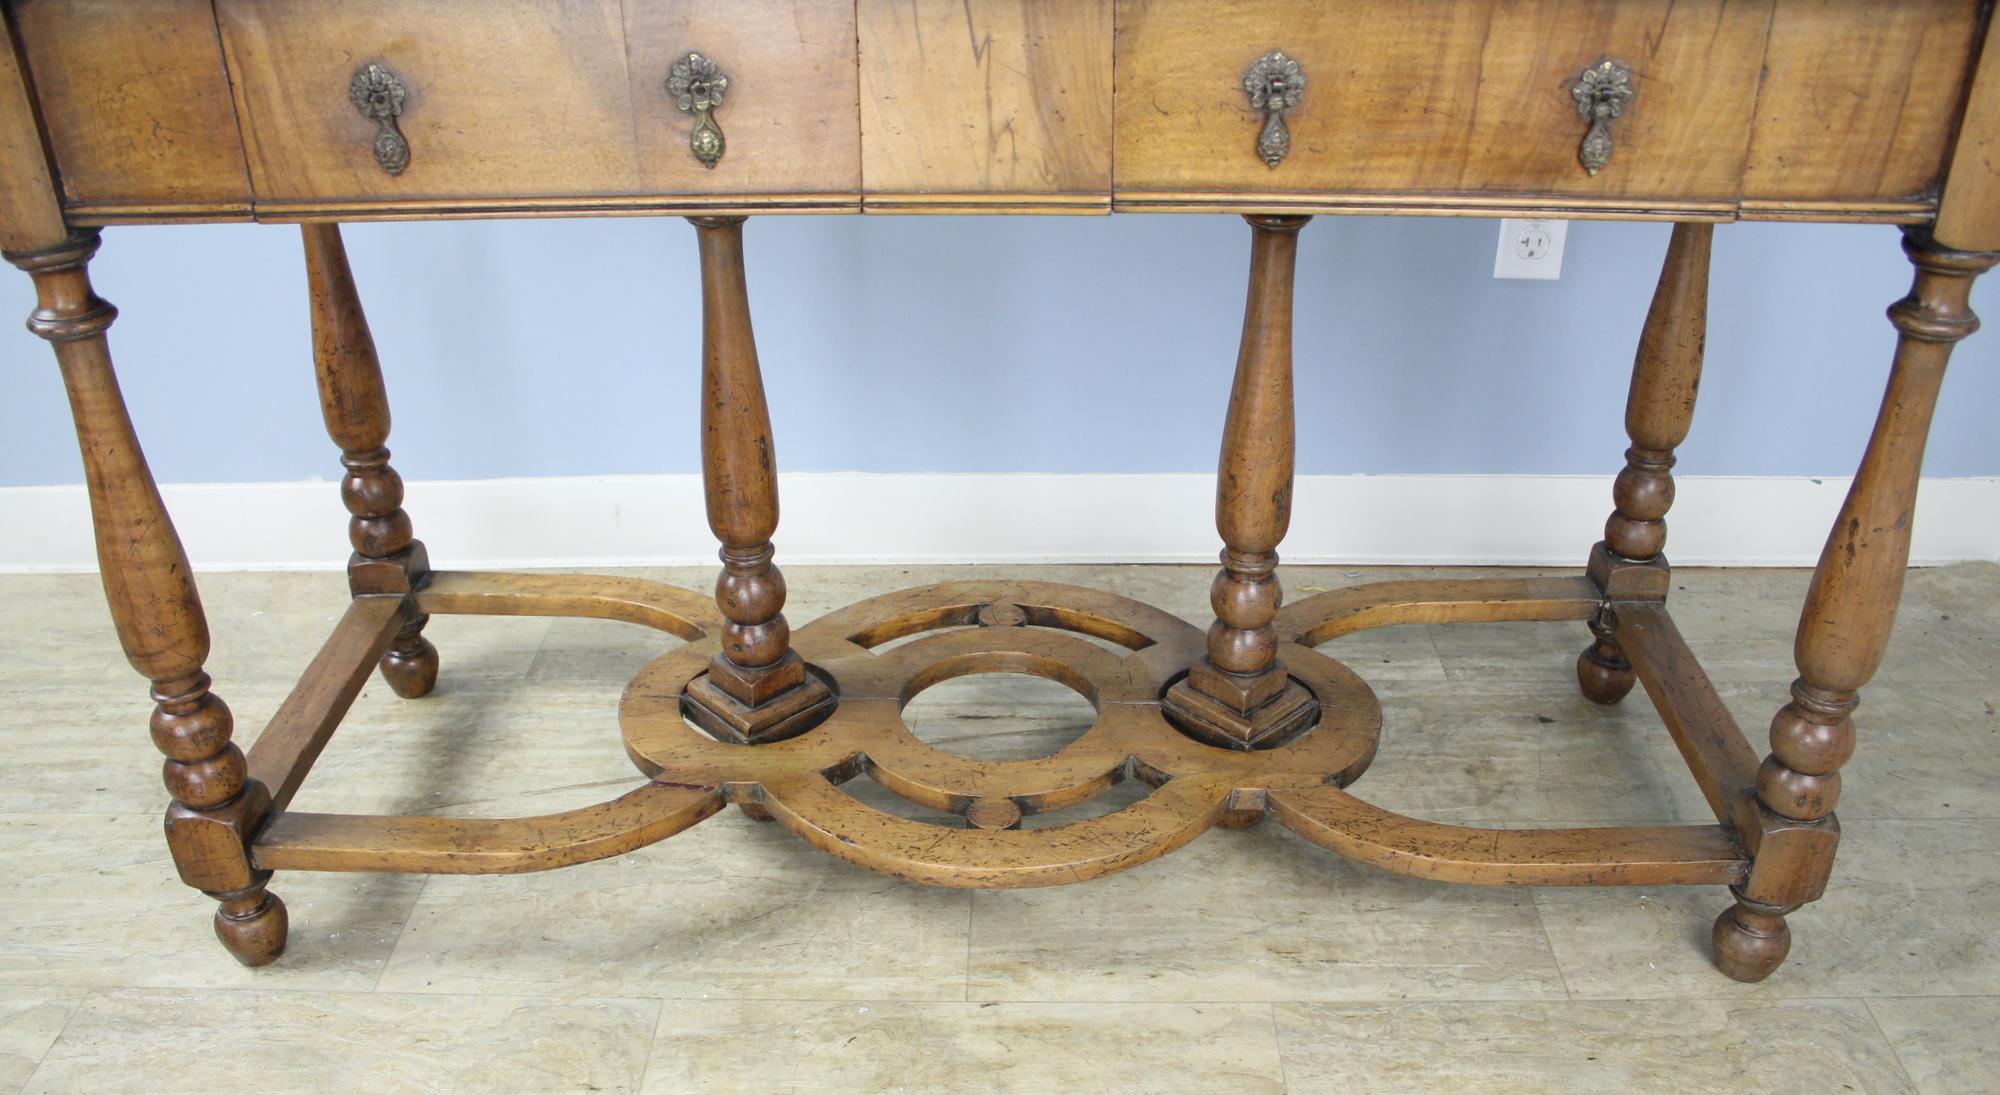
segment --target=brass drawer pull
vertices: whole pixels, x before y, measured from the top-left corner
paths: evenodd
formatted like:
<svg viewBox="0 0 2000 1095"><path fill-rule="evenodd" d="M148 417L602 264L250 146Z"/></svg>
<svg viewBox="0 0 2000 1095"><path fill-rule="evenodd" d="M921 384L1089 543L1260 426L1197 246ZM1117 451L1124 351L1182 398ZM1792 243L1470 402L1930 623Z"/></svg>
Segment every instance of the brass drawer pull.
<svg viewBox="0 0 2000 1095"><path fill-rule="evenodd" d="M691 52L672 66L667 84L667 91L676 98L678 109L694 114L698 121L689 137L690 151L706 168L713 169L726 150L724 135L713 119L711 111L721 106L729 83L728 77L712 59L698 52Z"/></svg>
<svg viewBox="0 0 2000 1095"><path fill-rule="evenodd" d="M1280 51L1272 51L1253 62L1244 74L1243 85L1253 109L1265 111L1266 119L1257 139L1257 155L1271 168L1276 169L1289 151L1292 139L1284 122L1284 112L1297 106L1306 84L1306 78L1299 63Z"/></svg>
<svg viewBox="0 0 2000 1095"><path fill-rule="evenodd" d="M1607 165L1614 149L1609 122L1620 115L1631 103L1635 95L1629 66L1610 60L1604 60L1584 70L1571 90L1577 113L1590 124L1579 148L1579 160L1589 174L1595 176Z"/></svg>
<svg viewBox="0 0 2000 1095"><path fill-rule="evenodd" d="M379 166L390 176L400 175L410 164L410 149L407 141L400 132L396 119L402 112L407 93L402 81L382 65L371 62L355 72L350 85L350 97L358 112L378 125L372 149Z"/></svg>

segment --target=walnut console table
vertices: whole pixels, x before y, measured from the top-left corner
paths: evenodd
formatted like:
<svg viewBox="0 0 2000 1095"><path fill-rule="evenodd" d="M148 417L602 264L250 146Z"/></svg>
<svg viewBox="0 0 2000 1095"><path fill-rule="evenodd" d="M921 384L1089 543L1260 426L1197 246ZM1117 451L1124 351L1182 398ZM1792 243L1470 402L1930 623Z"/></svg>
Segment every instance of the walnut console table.
<svg viewBox="0 0 2000 1095"><path fill-rule="evenodd" d="M1480 885L1727 885L1713 937L1718 966L1740 981L1767 977L1789 952L1788 915L1823 893L1839 836L1834 810L1860 690L1883 659L1908 553L1921 453L1951 345L1975 329L1967 290L2000 256L2000 65L1978 0L1459 0L480 0L5 0L0 49L0 243L39 293L29 327L54 345L81 443L104 585L128 660L152 685L151 738L166 757L166 836L183 880L217 900L216 933L241 962L270 963L286 943L285 905L267 887L276 870L521 873L609 857L674 835L733 803L853 863L920 882L961 887L1039 886L1088 879L1160 856L1209 829L1275 820L1332 852L1410 875ZM950 582L872 599L790 630L771 541L779 517L772 440L746 299L744 221L755 213L1094 212L1242 213L1250 232L1248 303L1221 444L1217 521L1223 548L1208 631L1111 594L1045 583ZM1312 215L1352 213L1625 218L1676 222L1630 378L1627 451L1604 535L1574 577L1383 583L1281 603L1276 553L1289 519L1293 440L1291 313L1296 240ZM704 302L701 439L708 520L723 548L715 596L629 579L432 570L389 462L386 389L337 223L358 220L593 214L682 214L696 225ZM204 669L209 634L188 564L125 412L106 345L116 309L93 293L86 269L105 225L232 220L302 225L317 385L352 518L351 606L247 756ZM1713 225L1744 218L1902 224L1915 287L1888 311L1897 335L1882 412L1811 584L1797 636L1798 677L1759 757L1724 708L1667 613L1666 513L1699 382ZM1491 831L1400 817L1348 792L1374 756L1382 712L1366 682L1315 646L1385 624L1570 619L1591 633L1576 669L1585 696L1611 705L1641 682L1714 810L1714 825ZM617 799L552 816L494 819L323 815L288 805L375 667L402 698L424 697L440 670L424 624L437 613L596 617L657 629L687 640L633 679L619 709L625 749L644 777ZM1096 706L1095 725L1049 757L978 763L925 746L901 722L901 706L933 683L982 671L1036 674L1074 688ZM1136 804L1072 824L1022 829L1022 817L1080 803L1127 778L1151 788ZM841 786L862 777L964 824L930 825L864 807Z"/></svg>

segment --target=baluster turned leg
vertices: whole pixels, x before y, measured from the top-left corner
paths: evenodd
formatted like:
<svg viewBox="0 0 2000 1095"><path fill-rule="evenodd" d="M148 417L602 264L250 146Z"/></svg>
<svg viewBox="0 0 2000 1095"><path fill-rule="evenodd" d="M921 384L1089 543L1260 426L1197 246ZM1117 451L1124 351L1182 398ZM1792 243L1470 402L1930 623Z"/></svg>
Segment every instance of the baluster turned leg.
<svg viewBox="0 0 2000 1095"><path fill-rule="evenodd" d="M684 714L708 732L736 742L768 742L798 735L827 718L836 703L828 684L810 672L789 643L789 627L782 613L786 592L783 576L771 560L779 510L771 429L750 319L742 251L743 217L689 217L697 232L703 287L704 358L701 424L707 520L722 545L716 599L724 619L721 647L705 674L688 685L683 703Z"/></svg>
<svg viewBox="0 0 2000 1095"><path fill-rule="evenodd" d="M1606 523L1605 539L1594 548L1587 570L1611 598L1657 600L1667 595L1669 568L1663 553L1667 533L1665 517L1674 499L1674 451L1688 433L1703 365L1712 227L1706 223L1676 223L1636 354L1626 412L1626 429L1632 443L1614 486L1614 512ZM1612 635L1614 622L1607 609L1589 624L1596 640L1578 657L1578 682L1585 697L1598 704L1615 704L1629 693L1635 682L1632 666Z"/></svg>
<svg viewBox="0 0 2000 1095"><path fill-rule="evenodd" d="M408 593L429 573L425 547L413 537L412 522L402 506L404 490L401 478L389 463L390 410L378 357L336 223L302 225L311 307L315 368L325 425L332 440L341 448L345 475L341 495L350 515L350 585L355 593ZM380 670L392 689L403 698L419 698L433 691L439 671L439 652L421 633L429 617L417 613L399 631L380 661Z"/></svg>
<svg viewBox="0 0 2000 1095"><path fill-rule="evenodd" d="M1952 346L1978 328L1967 301L1974 278L2000 261L2000 252L1965 252L1943 248L1918 229L1906 230L1904 249L1917 269L1912 292L1888 310L1900 335L1882 407L1855 480L1837 516L1808 592L1794 646L1799 677L1792 686L1792 700L1775 716L1770 729L1771 752L1757 772L1754 809L1757 821L1751 874L1714 925L1713 939L1718 967L1741 982L1762 980L1783 962L1791 942L1785 915L1822 895L1840 833L1833 811L1840 793L1840 769L1854 749L1853 713L1861 689L1883 660L1907 567L1917 486L1929 426Z"/></svg>
<svg viewBox="0 0 2000 1095"><path fill-rule="evenodd" d="M269 964L283 951L288 923L285 905L265 888L271 873L250 867L247 843L270 806L265 786L248 778L244 754L232 741L233 718L202 668L210 648L209 632L186 556L140 449L115 378L105 335L117 310L93 293L86 268L100 241L92 230L51 249L8 253L5 258L31 275L39 298L28 329L52 343L71 404L85 470L101 574L114 624L130 664L152 682L154 742L165 755L164 778L173 800L166 814L166 836L182 880L220 901L214 928L226 948L245 965Z"/></svg>
<svg viewBox="0 0 2000 1095"><path fill-rule="evenodd" d="M1253 230L1253 251L1244 325L1219 462L1216 511L1217 528L1225 544L1221 569L1211 586L1211 603L1217 617L1208 632L1206 656L1164 696L1163 711L1182 731L1211 744L1240 749L1272 746L1311 724L1317 713L1316 700L1279 665L1274 620L1283 595L1276 576L1277 548L1288 528L1293 481L1294 417L1291 350L1293 279L1298 234L1308 216L1247 216Z"/></svg>

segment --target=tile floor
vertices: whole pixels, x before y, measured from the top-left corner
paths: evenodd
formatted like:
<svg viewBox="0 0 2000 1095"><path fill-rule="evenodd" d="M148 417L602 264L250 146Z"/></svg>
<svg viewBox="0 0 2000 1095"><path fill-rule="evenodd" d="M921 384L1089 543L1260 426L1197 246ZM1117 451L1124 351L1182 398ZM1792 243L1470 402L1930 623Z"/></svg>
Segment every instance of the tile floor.
<svg viewBox="0 0 2000 1095"><path fill-rule="evenodd" d="M547 874L494 878L284 874L274 883L292 910L292 948L273 968L240 969L209 936L209 902L179 886L160 839L159 763L144 733L144 687L118 657L94 577L0 578L0 735L9 771L0 792L0 1091L1133 1091L2000 1091L2000 566L1975 564L1912 573L1892 654L1867 696L1841 814L1846 838L1827 898L1796 916L1792 960L1763 985L1735 985L1710 968L1705 938L1723 891L1465 889L1378 873L1337 859L1274 826L1209 834L1166 858L1085 886L981 894L924 888L865 873L732 811L635 855ZM1378 689L1387 716L1380 757L1357 789L1381 806L1438 819L1492 825L1707 820L1702 799L1644 698L1601 710L1576 696L1570 664L1586 638L1579 624L1388 628L1330 644ZM636 780L619 746L614 704L625 680L674 640L616 623L452 618L431 624L446 667L436 695L411 704L373 683L297 798L299 809L494 815L546 812L605 799ZM337 574L217 574L204 579L216 640L210 668L248 743L335 620L344 591ZM1803 571L1684 571L1669 603L1754 743L1785 691ZM1077 732L1089 710L1053 684L971 677L927 692L909 713L925 738L977 756L1030 756ZM1205 620L1207 570L1172 567L919 568L790 568L795 622L872 593L930 581L1001 574L1099 585ZM1293 595L1384 576L1385 571L1291 568ZM643 573L704 589L705 570Z"/></svg>

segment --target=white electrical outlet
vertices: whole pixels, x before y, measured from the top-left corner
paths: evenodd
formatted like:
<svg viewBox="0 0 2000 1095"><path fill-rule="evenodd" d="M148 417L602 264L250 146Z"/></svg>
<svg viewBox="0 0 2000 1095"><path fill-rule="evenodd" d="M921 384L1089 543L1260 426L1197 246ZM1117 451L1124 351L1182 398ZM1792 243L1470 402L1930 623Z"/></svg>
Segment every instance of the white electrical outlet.
<svg viewBox="0 0 2000 1095"><path fill-rule="evenodd" d="M1502 219L1493 276L1497 278L1554 280L1560 277L1568 224L1567 220Z"/></svg>

